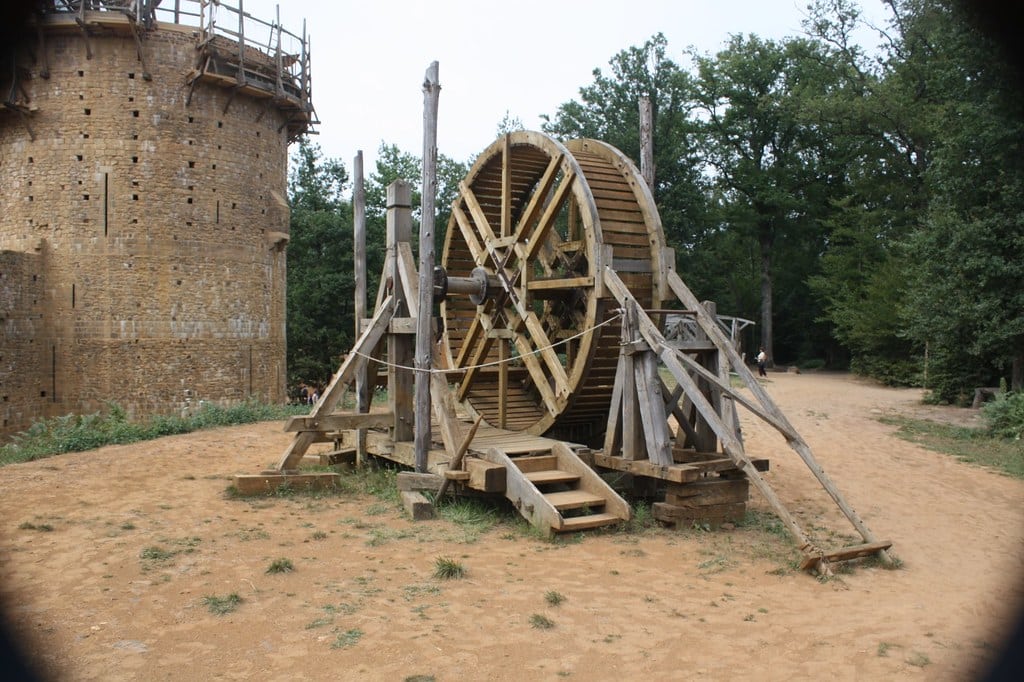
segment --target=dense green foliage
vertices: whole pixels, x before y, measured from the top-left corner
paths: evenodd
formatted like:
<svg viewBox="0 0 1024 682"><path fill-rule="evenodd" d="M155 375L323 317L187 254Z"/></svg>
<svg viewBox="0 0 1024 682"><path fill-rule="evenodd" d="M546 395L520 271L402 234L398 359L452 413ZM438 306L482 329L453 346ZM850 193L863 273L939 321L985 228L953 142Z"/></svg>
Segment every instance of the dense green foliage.
<svg viewBox="0 0 1024 682"><path fill-rule="evenodd" d="M982 413L991 433L998 437L1019 441L1024 440L1024 392L1000 392L992 402L988 402L983 408Z"/></svg>
<svg viewBox="0 0 1024 682"><path fill-rule="evenodd" d="M894 384L925 385L935 401L962 402L977 388L1005 381L1019 391L1024 380L1024 159L1024 96L1000 46L982 32L958 0L886 0L884 25L866 27L856 0L812 0L802 36L770 41L754 35L732 35L717 52L671 51L663 34L620 52L541 126L558 138L595 137L639 159L639 98L649 97L654 113L655 199L681 275L700 298L717 301L720 312L757 321L743 342L748 356L763 344L774 361L853 369ZM319 170L297 175L292 187L293 233L289 253L289 363L292 378L324 380L352 339L350 237L350 206L338 193L347 180L339 164L321 161L303 145L297 161ZM367 187L370 240L383 247L384 190L391 180L404 177L419 189L419 158L386 144ZM438 238L443 235L448 209L467 166L441 157ZM506 114L497 132L520 128L522 123ZM309 192L322 192L324 204L306 202ZM367 265L371 279L381 270L377 261Z"/></svg>
<svg viewBox="0 0 1024 682"><path fill-rule="evenodd" d="M325 159L319 147L302 138L293 157L289 192L291 208L291 232L288 250L288 304L287 325L289 385L294 386L299 382L325 384L356 340L353 213L353 202L343 196L350 184L344 165L338 159ZM366 232L367 316L372 315L386 251L386 214L387 186L398 179L411 184L414 221L417 217L420 198L420 159L391 145L381 144L375 168L365 180ZM437 234L442 236L459 181L466 175L467 166L442 155L438 159Z"/></svg>
<svg viewBox="0 0 1024 682"><path fill-rule="evenodd" d="M0 447L0 465L33 460L64 453L89 450L112 444L122 444L154 439L164 436L191 432L201 429L283 419L305 408L261 404L253 400L226 407L206 402L194 413L177 416L167 415L155 416L143 421L130 421L124 409L113 403L109 404L106 412L83 415L68 415L37 421L26 431L15 436L12 441Z"/></svg>

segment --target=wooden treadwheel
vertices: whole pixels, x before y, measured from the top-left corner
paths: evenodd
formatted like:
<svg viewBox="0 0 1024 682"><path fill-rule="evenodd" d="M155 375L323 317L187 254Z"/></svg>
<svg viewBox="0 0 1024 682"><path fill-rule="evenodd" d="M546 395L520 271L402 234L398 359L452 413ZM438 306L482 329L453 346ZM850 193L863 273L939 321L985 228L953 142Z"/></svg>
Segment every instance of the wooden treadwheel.
<svg viewBox="0 0 1024 682"><path fill-rule="evenodd" d="M585 443L595 442L606 427L619 351L620 334L615 301L602 287L601 268L610 262L643 307L659 308L664 237L652 196L635 166L616 149L595 140L573 140L564 145L540 132L514 132L501 137L482 152L461 184L446 236L441 263L449 275L464 277L485 270L493 292L479 306L465 296L445 298L441 307L445 324L444 345L449 367L465 370L454 377L456 399L494 426L538 434L546 433Z"/></svg>

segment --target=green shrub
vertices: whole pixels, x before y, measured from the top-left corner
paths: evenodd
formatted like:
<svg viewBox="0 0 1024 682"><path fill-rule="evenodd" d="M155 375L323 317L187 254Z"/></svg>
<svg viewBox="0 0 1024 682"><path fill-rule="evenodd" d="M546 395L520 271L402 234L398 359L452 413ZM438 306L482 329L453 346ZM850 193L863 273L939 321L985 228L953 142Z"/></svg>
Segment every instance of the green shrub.
<svg viewBox="0 0 1024 682"><path fill-rule="evenodd" d="M208 428L283 419L306 411L305 406L289 406L269 405L250 400L233 406L225 407L205 403L191 416L160 415L138 422L130 421L124 408L115 403L108 402L104 411L85 415L72 414L36 421L25 431L14 436L11 442L0 447L0 465L16 462L29 461L63 453L84 451L112 444L125 444Z"/></svg>
<svg viewBox="0 0 1024 682"><path fill-rule="evenodd" d="M1019 440L1024 436L1024 392L999 392L994 400L984 405L982 409L982 415L988 426L989 431L995 436L1006 439Z"/></svg>

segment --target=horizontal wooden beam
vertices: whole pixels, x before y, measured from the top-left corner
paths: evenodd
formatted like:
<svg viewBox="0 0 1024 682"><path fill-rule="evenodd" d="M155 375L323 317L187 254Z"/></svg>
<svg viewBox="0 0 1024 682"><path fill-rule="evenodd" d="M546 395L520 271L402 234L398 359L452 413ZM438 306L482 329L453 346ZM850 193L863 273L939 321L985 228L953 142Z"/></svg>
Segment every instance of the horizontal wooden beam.
<svg viewBox="0 0 1024 682"><path fill-rule="evenodd" d="M294 416L288 419L285 426L285 432L291 432L312 431L327 432L369 428L388 428L394 424L394 413L388 412L354 413L334 413L317 417L309 416Z"/></svg>

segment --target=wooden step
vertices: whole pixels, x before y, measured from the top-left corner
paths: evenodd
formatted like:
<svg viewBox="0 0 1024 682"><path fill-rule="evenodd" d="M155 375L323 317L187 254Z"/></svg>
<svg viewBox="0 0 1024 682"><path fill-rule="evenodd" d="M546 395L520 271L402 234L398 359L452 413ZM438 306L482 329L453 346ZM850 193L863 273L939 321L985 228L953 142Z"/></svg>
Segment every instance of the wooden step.
<svg viewBox="0 0 1024 682"><path fill-rule="evenodd" d="M605 513L587 515L567 518L563 522L562 527L556 531L561 533L566 532L574 532L618 523L623 520L613 514Z"/></svg>
<svg viewBox="0 0 1024 682"><path fill-rule="evenodd" d="M580 477L579 475L571 472L555 469L548 469L539 471L523 472L528 481L535 485L539 485L559 483L570 483L578 481Z"/></svg>
<svg viewBox="0 0 1024 682"><path fill-rule="evenodd" d="M557 467L557 458L553 455L548 454L546 455L538 455L513 457L512 461L519 469L525 473L554 469Z"/></svg>
<svg viewBox="0 0 1024 682"><path fill-rule="evenodd" d="M568 491L545 493L544 497L558 510L577 509L587 507L594 509L604 506L606 500L598 495L581 490L571 490Z"/></svg>

